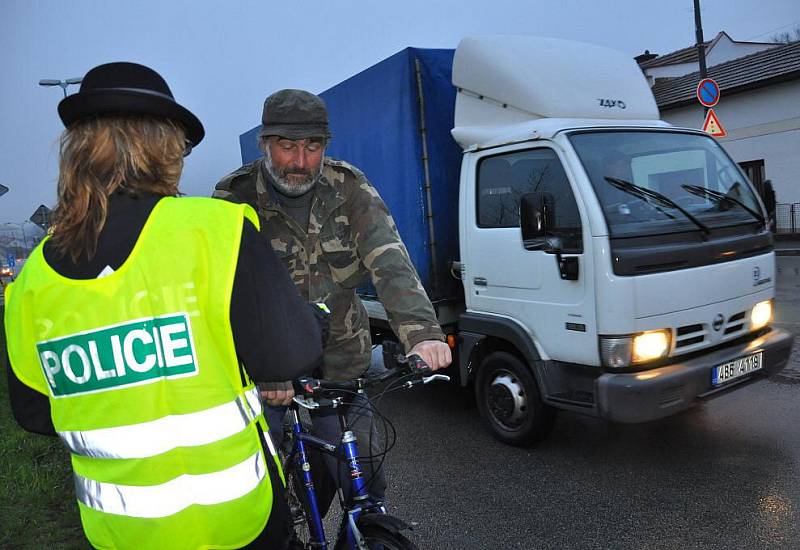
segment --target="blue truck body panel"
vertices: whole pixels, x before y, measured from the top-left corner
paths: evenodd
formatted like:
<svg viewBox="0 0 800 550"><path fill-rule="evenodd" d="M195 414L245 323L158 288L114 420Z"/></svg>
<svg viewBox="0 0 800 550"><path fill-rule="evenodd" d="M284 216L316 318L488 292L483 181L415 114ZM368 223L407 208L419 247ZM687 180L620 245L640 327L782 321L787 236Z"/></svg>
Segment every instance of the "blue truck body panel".
<svg viewBox="0 0 800 550"><path fill-rule="evenodd" d="M407 48L321 93L327 105L333 137L328 148L328 155L351 163L362 170L387 203L422 281L431 298L438 299L463 296L460 284L449 274L449 262L458 258L458 196L461 150L451 136L456 91L450 81L454 50ZM421 80L433 219L428 219L417 74L417 63ZM240 136L243 163L251 162L259 156L256 127ZM436 250L436 266L431 259L430 223L434 224L433 236Z"/></svg>

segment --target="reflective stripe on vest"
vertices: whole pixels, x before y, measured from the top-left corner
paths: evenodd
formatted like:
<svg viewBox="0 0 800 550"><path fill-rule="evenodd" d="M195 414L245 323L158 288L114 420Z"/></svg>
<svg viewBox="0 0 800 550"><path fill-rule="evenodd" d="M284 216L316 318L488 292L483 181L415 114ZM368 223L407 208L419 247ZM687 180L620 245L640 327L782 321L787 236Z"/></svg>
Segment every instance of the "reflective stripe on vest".
<svg viewBox="0 0 800 550"><path fill-rule="evenodd" d="M262 411L257 388L252 388L232 401L215 407L189 414L169 415L152 421L129 425L84 431L59 431L59 435L71 452L79 455L98 458L130 459L151 457L178 447L198 446L224 439L245 429Z"/></svg>
<svg viewBox="0 0 800 550"><path fill-rule="evenodd" d="M175 514L194 504L207 505L219 504L239 498L254 490L266 475L266 466L262 452L258 452L240 463L221 471L198 475L184 474L160 485L142 486L121 485L95 481L75 474L75 486L77 499L88 507L107 513L142 518L160 518Z"/></svg>

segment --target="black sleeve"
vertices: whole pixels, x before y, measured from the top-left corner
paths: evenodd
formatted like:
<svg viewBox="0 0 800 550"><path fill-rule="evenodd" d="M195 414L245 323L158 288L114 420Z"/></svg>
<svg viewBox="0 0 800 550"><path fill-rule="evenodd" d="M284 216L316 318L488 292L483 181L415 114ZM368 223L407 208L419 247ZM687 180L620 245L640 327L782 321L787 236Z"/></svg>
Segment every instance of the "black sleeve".
<svg viewBox="0 0 800 550"><path fill-rule="evenodd" d="M45 435L57 435L51 419L49 397L34 390L21 382L10 367L6 350L6 358L9 399L13 416L21 427L27 431Z"/></svg>
<svg viewBox="0 0 800 550"><path fill-rule="evenodd" d="M251 379L257 382L276 382L290 380L310 373L322 363L322 342L319 324L310 308L300 296L285 267L270 246L266 239L249 220L245 220L232 294L230 318L237 355Z"/></svg>

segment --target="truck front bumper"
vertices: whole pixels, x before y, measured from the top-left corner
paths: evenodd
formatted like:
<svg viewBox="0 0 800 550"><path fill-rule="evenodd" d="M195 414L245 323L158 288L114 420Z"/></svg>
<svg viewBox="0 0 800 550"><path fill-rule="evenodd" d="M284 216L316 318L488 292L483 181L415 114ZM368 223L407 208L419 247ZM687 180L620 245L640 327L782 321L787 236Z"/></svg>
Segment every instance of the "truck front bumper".
<svg viewBox="0 0 800 550"><path fill-rule="evenodd" d="M710 396L778 372L786 366L790 356L794 336L782 330L773 327L770 331L752 340L709 352L678 363L634 373L605 373L596 379L595 393L599 415L608 420L624 423L637 423L650 421L669 416L688 408L695 399ZM712 371L714 367L760 351L762 351L763 367L759 370L717 387L712 385Z"/></svg>

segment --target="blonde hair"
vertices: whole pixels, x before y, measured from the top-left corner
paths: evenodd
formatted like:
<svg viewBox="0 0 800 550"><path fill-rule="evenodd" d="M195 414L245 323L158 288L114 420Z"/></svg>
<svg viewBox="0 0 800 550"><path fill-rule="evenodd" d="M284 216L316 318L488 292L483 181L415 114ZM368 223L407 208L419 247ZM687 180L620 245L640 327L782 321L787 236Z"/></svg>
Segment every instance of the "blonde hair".
<svg viewBox="0 0 800 550"><path fill-rule="evenodd" d="M137 115L116 115L87 118L72 125L61 135L58 187L58 202L52 216L53 224L51 243L62 256L68 255L76 264L80 258L91 259L95 256L98 237L106 222L109 196L117 191L125 191L131 194L146 192L165 196L176 195L186 144L184 130L180 125L169 120Z"/></svg>

